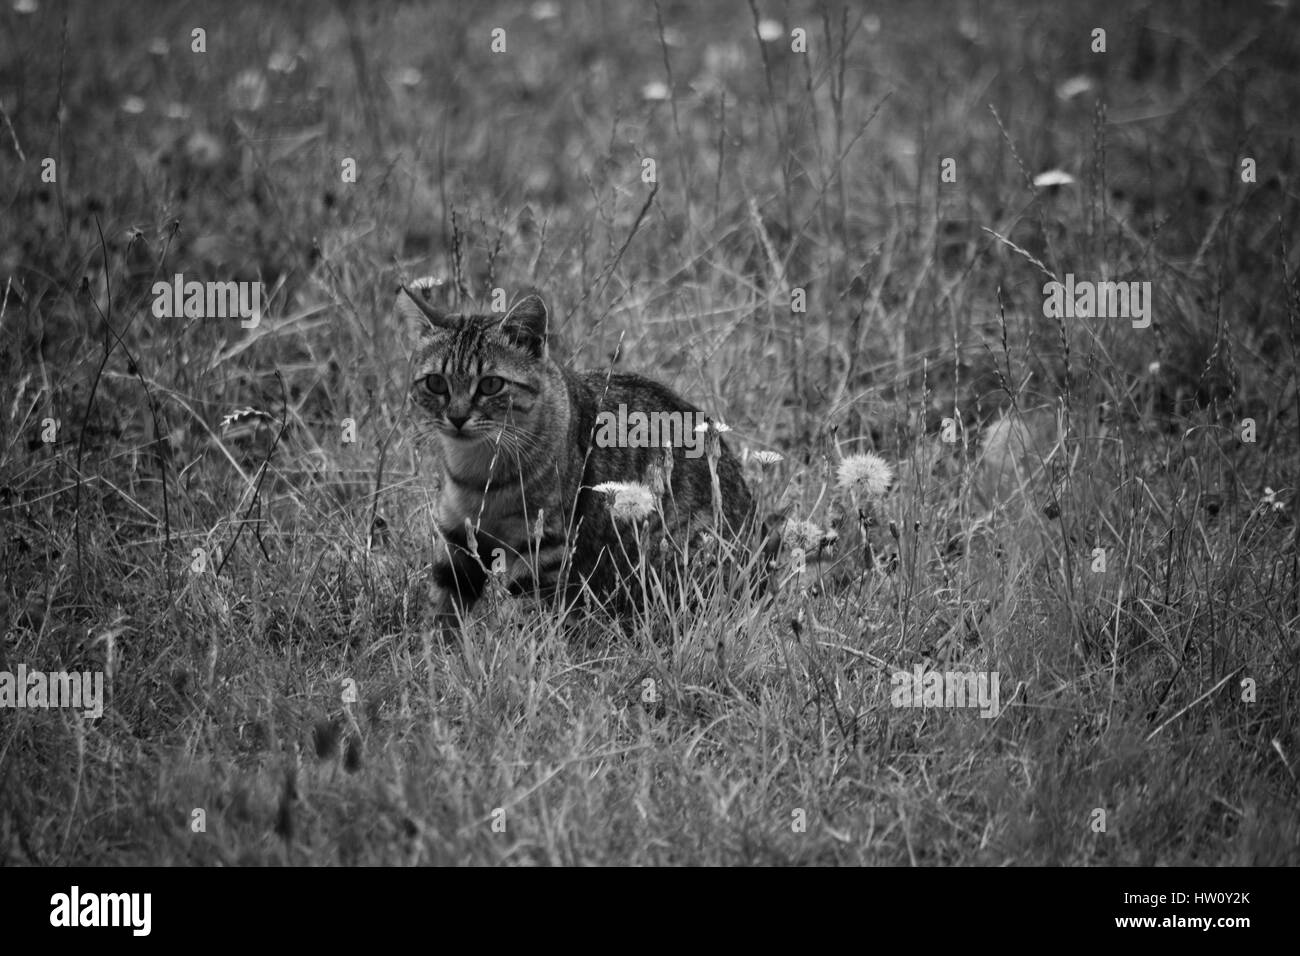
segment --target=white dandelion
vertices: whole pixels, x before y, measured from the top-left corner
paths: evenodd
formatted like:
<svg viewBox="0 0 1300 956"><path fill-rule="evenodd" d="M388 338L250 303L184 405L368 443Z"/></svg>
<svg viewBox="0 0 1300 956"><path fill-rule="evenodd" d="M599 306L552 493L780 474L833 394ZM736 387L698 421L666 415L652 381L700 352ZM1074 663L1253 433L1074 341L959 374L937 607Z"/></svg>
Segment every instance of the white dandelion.
<svg viewBox="0 0 1300 956"><path fill-rule="evenodd" d="M273 421L272 416L268 413L250 406L247 406L224 416L221 420L220 427L225 429L248 418L256 418L265 421Z"/></svg>
<svg viewBox="0 0 1300 956"><path fill-rule="evenodd" d="M862 453L846 456L839 464L837 470L837 482L841 489L862 494L870 501L882 498L888 491L894 480L894 469L887 461L873 453Z"/></svg>
<svg viewBox="0 0 1300 956"><path fill-rule="evenodd" d="M1056 90L1056 94L1062 101L1068 101L1093 89L1095 85L1093 80L1085 75L1076 75L1059 84Z"/></svg>
<svg viewBox="0 0 1300 956"><path fill-rule="evenodd" d="M593 487L596 492L608 495L611 514L616 521L638 521L648 516L655 508L655 495L646 484L625 482L604 482Z"/></svg>
<svg viewBox="0 0 1300 956"><path fill-rule="evenodd" d="M769 450L758 450L753 453L753 458L763 465L772 465L784 460L784 456L777 452Z"/></svg>
<svg viewBox="0 0 1300 956"><path fill-rule="evenodd" d="M716 422L706 420L695 426L694 431L698 433L706 433L712 431L718 433L724 433L732 431L731 427L720 421Z"/></svg>
<svg viewBox="0 0 1300 956"><path fill-rule="evenodd" d="M1069 185L1073 184L1076 180L1068 173L1059 169L1052 169L1040 173L1033 178L1033 186L1040 188Z"/></svg>
<svg viewBox="0 0 1300 956"><path fill-rule="evenodd" d="M651 81L642 87L641 94L643 99L649 101L662 101L668 99L670 94L668 86L663 81Z"/></svg>
<svg viewBox="0 0 1300 956"><path fill-rule="evenodd" d="M803 520L788 520L781 531L782 543L783 547L788 550L800 549L806 553L815 553L825 544L833 543L833 539L828 537L821 527L814 522Z"/></svg>

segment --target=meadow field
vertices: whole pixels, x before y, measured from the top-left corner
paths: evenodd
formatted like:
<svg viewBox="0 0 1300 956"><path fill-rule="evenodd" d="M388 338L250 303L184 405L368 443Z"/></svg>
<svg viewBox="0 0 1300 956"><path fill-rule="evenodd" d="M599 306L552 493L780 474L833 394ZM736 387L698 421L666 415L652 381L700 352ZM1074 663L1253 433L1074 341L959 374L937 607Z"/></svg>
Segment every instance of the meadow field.
<svg viewBox="0 0 1300 956"><path fill-rule="evenodd" d="M727 2L233 3L5 0L0 12L0 671L102 674L102 714L0 698L0 864L1295 865L1300 862L1300 555L1297 550L1300 15L1292 2ZM392 309L399 281L435 275L466 309L539 289L553 314L554 349L578 367L636 371L660 379L725 423L762 512L825 535L823 553L777 559L774 594L731 600L718 588L620 620L493 594L449 643L428 624L433 450L414 436L407 343ZM175 279L259 284L257 319L171 314L156 286ZM897 674L996 674L998 707L897 706ZM1142 289L1145 315L1049 314L1047 284L1068 280ZM879 455L897 475L889 492L862 503L836 481L847 455Z"/></svg>

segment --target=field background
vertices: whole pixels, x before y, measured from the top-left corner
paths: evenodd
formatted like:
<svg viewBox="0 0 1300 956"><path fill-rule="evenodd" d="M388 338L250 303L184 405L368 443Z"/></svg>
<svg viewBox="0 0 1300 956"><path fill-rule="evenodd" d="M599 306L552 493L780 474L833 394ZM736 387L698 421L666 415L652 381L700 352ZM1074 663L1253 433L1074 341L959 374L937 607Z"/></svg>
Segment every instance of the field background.
<svg viewBox="0 0 1300 956"><path fill-rule="evenodd" d="M1300 19L1291 3L837 3L219 4L7 1L0 13L0 617L0 669L104 669L109 704L94 723L70 711L0 710L0 864L234 863L1293 864L1300 863L1297 518L1297 105L1300 101ZM765 605L716 603L697 615L666 607L629 629L587 620L567 628L526 601L487 601L462 646L431 641L424 620L431 452L410 440L402 336L391 314L398 279L443 275L460 297L541 288L557 321L557 348L580 365L651 373L726 421L764 508L838 530L840 547ZM889 672L931 663L1000 673L1002 714L891 709ZM179 272L198 280L261 280L269 297L262 323L153 318L150 285ZM1153 283L1154 323L1042 317L1044 273ZM888 458L900 477L864 534L833 481L839 456L863 450ZM794 28L807 30L807 54L790 51ZM1074 182L1033 187L1051 169Z"/></svg>

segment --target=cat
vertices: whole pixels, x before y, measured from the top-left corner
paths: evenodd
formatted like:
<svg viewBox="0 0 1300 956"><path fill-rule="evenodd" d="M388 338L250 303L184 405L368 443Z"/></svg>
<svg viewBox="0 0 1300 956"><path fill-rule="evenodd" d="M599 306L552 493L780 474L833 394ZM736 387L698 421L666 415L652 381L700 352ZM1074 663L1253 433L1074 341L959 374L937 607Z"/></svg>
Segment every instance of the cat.
<svg viewBox="0 0 1300 956"><path fill-rule="evenodd" d="M550 349L548 308L536 293L523 297L505 314L447 314L436 303L439 281L424 279L398 289L398 309L414 344L411 396L438 451L440 480L433 513L440 537L433 566L435 618L453 629L484 592L490 574L496 574L509 594L560 595L574 604L585 595L623 607L640 556L663 559L695 546L742 538L753 529L754 503L737 458L701 411L665 386L637 374L573 370L556 361ZM678 421L703 423L704 427L660 448L646 441L609 441L608 430L617 416L634 417L675 412ZM702 438L703 449L686 445Z"/></svg>

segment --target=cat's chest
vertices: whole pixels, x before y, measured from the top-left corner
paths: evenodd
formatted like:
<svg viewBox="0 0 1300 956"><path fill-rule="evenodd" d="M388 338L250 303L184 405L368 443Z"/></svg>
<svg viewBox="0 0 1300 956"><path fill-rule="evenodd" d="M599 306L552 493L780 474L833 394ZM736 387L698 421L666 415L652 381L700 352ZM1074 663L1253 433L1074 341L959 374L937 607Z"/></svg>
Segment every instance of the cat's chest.
<svg viewBox="0 0 1300 956"><path fill-rule="evenodd" d="M517 475L510 479L492 480L458 478L444 468L437 503L437 521L443 529L462 528L467 521L478 532L510 543L527 537L529 516L550 505L548 489L527 485Z"/></svg>

